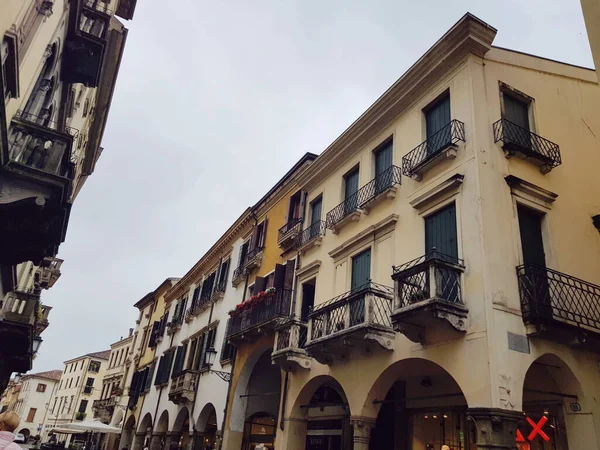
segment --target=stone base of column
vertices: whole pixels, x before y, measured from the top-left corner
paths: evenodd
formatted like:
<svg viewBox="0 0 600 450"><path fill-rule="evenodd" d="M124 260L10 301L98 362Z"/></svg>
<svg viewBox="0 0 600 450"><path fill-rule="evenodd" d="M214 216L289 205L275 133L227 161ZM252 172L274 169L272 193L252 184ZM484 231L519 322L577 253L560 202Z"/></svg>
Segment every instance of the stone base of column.
<svg viewBox="0 0 600 450"><path fill-rule="evenodd" d="M476 445L478 450L513 450L517 449L516 440L516 433L518 424L525 419L522 412L492 408L471 408L467 410L467 419L474 425L476 432Z"/></svg>
<svg viewBox="0 0 600 450"><path fill-rule="evenodd" d="M354 416L350 418L351 425L353 428L353 450L369 450L369 446L371 430L375 425L375 419L364 417L358 416Z"/></svg>
<svg viewBox="0 0 600 450"><path fill-rule="evenodd" d="M162 433L156 433L151 436L149 450L163 450L165 447L165 435Z"/></svg>

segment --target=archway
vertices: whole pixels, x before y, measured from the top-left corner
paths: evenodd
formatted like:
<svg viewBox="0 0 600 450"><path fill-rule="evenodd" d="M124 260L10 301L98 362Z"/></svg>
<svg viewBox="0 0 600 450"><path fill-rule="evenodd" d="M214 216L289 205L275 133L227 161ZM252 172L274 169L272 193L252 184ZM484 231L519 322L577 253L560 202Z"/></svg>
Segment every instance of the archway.
<svg viewBox="0 0 600 450"><path fill-rule="evenodd" d="M573 372L562 359L553 354L545 354L534 361L528 369L524 379L523 392L523 409L526 419L519 427L519 432L517 439L521 450L548 450L563 450L585 448L597 448L598 443L594 431L594 425L592 415L588 414L590 406L586 404L592 395L585 395L579 381Z"/></svg>
<svg viewBox="0 0 600 450"><path fill-rule="evenodd" d="M150 442L150 450L170 450L167 446L166 437L168 429L169 419L168 411L164 410L159 417L153 430Z"/></svg>
<svg viewBox="0 0 600 450"><path fill-rule="evenodd" d="M377 450L438 449L445 445L452 449L468 449L475 440L474 432L467 423L467 401L459 385L447 371L436 363L425 359L412 358L395 362L382 373L374 384L367 398L362 413L368 417L377 416L369 441L369 449Z"/></svg>
<svg viewBox="0 0 600 450"><path fill-rule="evenodd" d="M150 413L146 413L140 422L140 424L137 429L131 450L141 450L147 447L150 447L152 434L151 434L153 421ZM133 417L133 414L129 417Z"/></svg>
<svg viewBox="0 0 600 450"><path fill-rule="evenodd" d="M31 434L30 430L27 428L23 428L18 432L24 436L26 443L29 438Z"/></svg>
<svg viewBox="0 0 600 450"><path fill-rule="evenodd" d="M268 412L256 412L248 417L245 422L244 435L242 445L242 450L251 450L257 448L268 450L273 450L274 448L275 436L277 427L276 425L277 419L273 415Z"/></svg>
<svg viewBox="0 0 600 450"><path fill-rule="evenodd" d="M190 430L190 417L188 408L184 406L179 412L174 423L172 432L167 440L167 445L165 445L165 450L175 450L179 448L184 449L189 448Z"/></svg>
<svg viewBox="0 0 600 450"><path fill-rule="evenodd" d="M130 415L127 419L122 429L121 437L119 443L119 448L122 449L127 448L125 449L131 450L133 442L135 431L135 415Z"/></svg>
<svg viewBox="0 0 600 450"><path fill-rule="evenodd" d="M339 450L345 448L352 448L352 430L350 424L350 411L346 395L341 385L332 376L322 375L310 380L301 390L294 403L290 414L291 420L287 422L287 433L288 437L287 448L318 450L324 449L333 450Z"/></svg>
<svg viewBox="0 0 600 450"><path fill-rule="evenodd" d="M196 428L197 436L196 438L195 449L207 450L216 448L217 442L218 425L216 411L212 403L208 403L203 408L198 418Z"/></svg>

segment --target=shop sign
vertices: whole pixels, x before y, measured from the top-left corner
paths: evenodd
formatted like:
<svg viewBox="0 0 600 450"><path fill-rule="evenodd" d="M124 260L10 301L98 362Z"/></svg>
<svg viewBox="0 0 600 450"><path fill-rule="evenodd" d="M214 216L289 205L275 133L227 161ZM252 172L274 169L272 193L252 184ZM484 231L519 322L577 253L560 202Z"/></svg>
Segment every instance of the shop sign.
<svg viewBox="0 0 600 450"><path fill-rule="evenodd" d="M523 443L529 441L533 441L537 436L541 437L545 441L550 441L550 437L544 432L543 427L549 419L543 415L537 423L529 417L526 417L526 420L531 427L531 432L528 434L526 440L520 430L517 430L516 439L516 443Z"/></svg>

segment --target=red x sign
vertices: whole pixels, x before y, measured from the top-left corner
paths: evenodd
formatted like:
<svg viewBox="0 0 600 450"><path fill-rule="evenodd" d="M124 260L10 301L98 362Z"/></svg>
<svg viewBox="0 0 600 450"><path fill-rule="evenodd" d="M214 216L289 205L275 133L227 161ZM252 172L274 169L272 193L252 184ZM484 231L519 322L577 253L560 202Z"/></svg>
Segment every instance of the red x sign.
<svg viewBox="0 0 600 450"><path fill-rule="evenodd" d="M516 437L516 442L518 443L522 443L526 442L520 430L517 430Z"/></svg>
<svg viewBox="0 0 600 450"><path fill-rule="evenodd" d="M543 426L548 420L546 416L542 416L537 425L533 420L528 417L526 417L527 422L532 426L532 430L527 439L531 441L538 435L546 441L550 441L549 437L542 429Z"/></svg>

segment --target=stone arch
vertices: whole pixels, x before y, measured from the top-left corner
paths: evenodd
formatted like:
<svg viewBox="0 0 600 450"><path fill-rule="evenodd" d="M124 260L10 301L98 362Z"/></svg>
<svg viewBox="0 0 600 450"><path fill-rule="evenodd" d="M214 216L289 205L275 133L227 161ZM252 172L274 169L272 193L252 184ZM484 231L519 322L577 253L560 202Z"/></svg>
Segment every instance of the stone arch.
<svg viewBox="0 0 600 450"><path fill-rule="evenodd" d="M183 428L187 423L189 429L189 422L190 416L188 408L185 405L178 413L173 424L172 430L177 432L184 431Z"/></svg>
<svg viewBox="0 0 600 450"><path fill-rule="evenodd" d="M22 428L19 432L21 435L22 433L25 438L25 440L26 440L30 437L31 433L29 429L27 428Z"/></svg>
<svg viewBox="0 0 600 450"><path fill-rule="evenodd" d="M520 429L524 439L528 441L532 429L529 420L536 424L544 422L542 429L552 441L556 441L559 448L598 448L598 428L594 423L593 416L598 414L599 409L594 403L594 394L588 389L584 389L581 381L576 375L574 371L564 359L553 353L545 353L530 364L523 379L522 394L522 404L525 417L529 419L521 424ZM541 435L537 433L532 440L540 439Z"/></svg>
<svg viewBox="0 0 600 450"><path fill-rule="evenodd" d="M147 430L147 429L152 427L153 423L152 415L149 411L148 413L146 413L141 421L137 431L141 433L144 432L144 434Z"/></svg>
<svg viewBox="0 0 600 450"><path fill-rule="evenodd" d="M309 380L301 389L293 403L289 415L290 419L287 423L288 430L286 434L287 440L283 446L291 450L297 450L304 449L307 439L309 421L318 420L319 414L328 418L336 417L342 432L337 439L341 439L339 443L328 442L324 445L342 445L342 448L351 448L350 409L346 393L341 384L333 377L329 375L318 375ZM323 391L329 389L329 399L324 397L328 394ZM320 439L332 439L322 435ZM316 414L310 413L315 410Z"/></svg>
<svg viewBox="0 0 600 450"><path fill-rule="evenodd" d="M169 415L167 410L164 410L159 417L158 422L157 420L156 425L154 428L154 432L157 433L165 433L168 431L169 421Z"/></svg>
<svg viewBox="0 0 600 450"><path fill-rule="evenodd" d="M260 345L257 345L253 352L249 355L238 377L233 396L234 401L232 402L231 415L229 421L229 430L239 433L243 433L248 404L247 397L243 397L247 392L250 384L251 378L260 360L264 361L267 354L269 357L272 350L272 342ZM279 383L281 386L281 373L279 373ZM275 371L277 366L272 366Z"/></svg>
<svg viewBox="0 0 600 450"><path fill-rule="evenodd" d="M125 419L125 413L122 409L117 407L115 410L111 419L110 425L120 428L122 427L124 419Z"/></svg>
<svg viewBox="0 0 600 450"><path fill-rule="evenodd" d="M126 419L122 429L121 437L119 445L119 448L124 448L131 449L132 447L136 426L135 416L132 414Z"/></svg>
<svg viewBox="0 0 600 450"><path fill-rule="evenodd" d="M196 445L196 448L205 448L205 446L210 445L216 447L219 423L217 419L216 409L212 403L207 403L203 408L196 423L196 427L197 439L201 441L201 444Z"/></svg>
<svg viewBox="0 0 600 450"><path fill-rule="evenodd" d="M203 432L206 428L209 423L213 421L212 416L214 416L214 420L218 425L215 406L211 403L204 404L204 406L198 417L196 424L196 430L199 432Z"/></svg>

